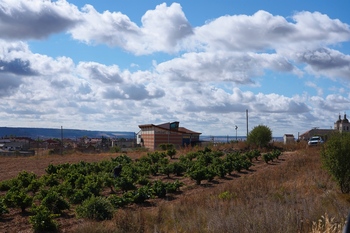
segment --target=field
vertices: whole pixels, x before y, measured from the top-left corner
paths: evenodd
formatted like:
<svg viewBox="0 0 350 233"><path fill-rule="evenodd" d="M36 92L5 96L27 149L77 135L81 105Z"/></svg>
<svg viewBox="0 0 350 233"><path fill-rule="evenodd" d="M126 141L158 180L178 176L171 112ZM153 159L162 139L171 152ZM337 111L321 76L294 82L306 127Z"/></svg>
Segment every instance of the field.
<svg viewBox="0 0 350 233"><path fill-rule="evenodd" d="M341 193L339 188L326 171L321 168L320 156L318 147L308 148L301 146L297 148L287 148L279 158L267 164L261 158L253 161L253 165L250 169L232 173L224 178L216 178L211 181L203 181L200 186L188 177L180 177L184 184L180 192L168 195L164 199L159 198L151 199L142 204L133 204L117 210L112 220L98 222L75 218L73 207L57 220L62 232L97 232L101 233L110 232L244 232L326 232L326 228L332 232L340 232L350 208L350 195ZM16 177L19 172L24 171L33 172L39 176L45 174L45 169L50 164L76 163L80 161L93 162L111 159L121 154L106 154L93 155L89 154L53 155L39 155L31 157L0 157L0 181ZM20 209L11 209L9 214L3 214L0 218L0 232L32 232L29 220L30 212L22 213ZM237 145L230 144L225 146L216 146L213 150L233 150ZM133 152L126 155L133 159L138 159L146 152ZM175 179L160 175L155 178L165 181ZM175 162L180 154L184 154L189 151L178 151Z"/></svg>

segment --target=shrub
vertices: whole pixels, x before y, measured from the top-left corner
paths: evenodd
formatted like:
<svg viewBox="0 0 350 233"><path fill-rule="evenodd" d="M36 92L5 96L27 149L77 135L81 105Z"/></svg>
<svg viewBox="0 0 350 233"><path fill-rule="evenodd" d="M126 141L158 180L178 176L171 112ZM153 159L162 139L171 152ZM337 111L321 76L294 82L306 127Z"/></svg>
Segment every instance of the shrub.
<svg viewBox="0 0 350 233"><path fill-rule="evenodd" d="M35 213L34 215L29 217L29 221L32 225L34 232L56 232L58 229L58 223L53 219L59 215L53 214L45 207L41 205L40 206L31 209Z"/></svg>
<svg viewBox="0 0 350 233"><path fill-rule="evenodd" d="M166 153L165 152L161 152L155 151L157 152L149 153L147 154L147 158L148 156L152 164L154 164L160 161L161 159L166 157Z"/></svg>
<svg viewBox="0 0 350 233"><path fill-rule="evenodd" d="M229 192L231 191L225 191L221 193L218 195L218 198L222 200L227 201L232 200L230 199L235 198L238 196L234 193Z"/></svg>
<svg viewBox="0 0 350 233"><path fill-rule="evenodd" d="M256 150L252 150L251 152L254 156L255 159L258 160L258 158L261 154L259 150L255 149Z"/></svg>
<svg viewBox="0 0 350 233"><path fill-rule="evenodd" d="M8 211L7 206L6 206L3 198L0 198L0 216L6 213L8 213Z"/></svg>
<svg viewBox="0 0 350 233"><path fill-rule="evenodd" d="M105 187L109 187L110 189L110 193L115 193L114 187L115 185L115 178L106 173L102 175L101 175L103 180L103 184Z"/></svg>
<svg viewBox="0 0 350 233"><path fill-rule="evenodd" d="M161 150L166 151L166 155L167 155L171 158L169 159L173 159L173 157L176 153L176 150L174 145L173 144L169 144L170 143L166 144L160 144L159 147Z"/></svg>
<svg viewBox="0 0 350 233"><path fill-rule="evenodd" d="M339 185L342 193L350 193L350 162L349 164L350 158L350 133L338 133L331 136L329 140L324 144L321 150L321 153L323 165L335 179Z"/></svg>
<svg viewBox="0 0 350 233"><path fill-rule="evenodd" d="M13 183L12 180L3 180L5 181L1 181L0 184L0 191L7 191L13 186L12 183Z"/></svg>
<svg viewBox="0 0 350 233"><path fill-rule="evenodd" d="M132 191L133 193L133 198L135 203L139 204L144 202L148 199L151 198L152 194L152 189L147 185L145 185L134 191Z"/></svg>
<svg viewBox="0 0 350 233"><path fill-rule="evenodd" d="M116 186L121 189L121 190L125 192L129 190L132 190L136 188L134 184L132 179L130 177L126 177L122 176L116 179Z"/></svg>
<svg viewBox="0 0 350 233"><path fill-rule="evenodd" d="M172 167L171 169L173 173L177 176L181 176L186 170L186 168L184 164L180 162L172 162L174 163L170 163L171 168Z"/></svg>
<svg viewBox="0 0 350 233"><path fill-rule="evenodd" d="M272 132L270 128L266 126L263 125L259 125L255 127L249 133L247 139L247 143L250 145L254 145L260 147L258 148L266 147L268 144L272 139Z"/></svg>
<svg viewBox="0 0 350 233"><path fill-rule="evenodd" d="M254 157L255 159L255 155L253 151L253 150L247 152L243 155L248 159L249 159L249 160L251 163Z"/></svg>
<svg viewBox="0 0 350 233"><path fill-rule="evenodd" d="M200 185L202 180L203 180L207 179L208 175L207 177L208 172L208 168L199 164L198 164L194 166L187 172L187 174L191 179L195 180L197 185Z"/></svg>
<svg viewBox="0 0 350 233"><path fill-rule="evenodd" d="M166 152L166 154L171 158L169 159L173 159L176 154L176 149L172 148L174 149L168 149Z"/></svg>
<svg viewBox="0 0 350 233"><path fill-rule="evenodd" d="M164 150L174 149L174 145L169 143L164 143L166 144L160 144L159 147L161 150L166 151Z"/></svg>
<svg viewBox="0 0 350 233"><path fill-rule="evenodd" d="M180 186L181 188L184 184L185 183L178 181L180 180L177 180L171 183L167 183L166 188L167 193L174 193L178 191L180 191Z"/></svg>
<svg viewBox="0 0 350 233"><path fill-rule="evenodd" d="M4 201L6 202L4 203L10 207L16 207L20 208L22 212L26 212L25 211L26 208L31 206L33 201L33 197L29 196L24 189L20 189L16 187L12 188L14 189L11 189L6 193Z"/></svg>
<svg viewBox="0 0 350 233"><path fill-rule="evenodd" d="M110 148L110 153L117 153L121 151L121 148L117 146L114 146Z"/></svg>
<svg viewBox="0 0 350 233"><path fill-rule="evenodd" d="M272 153L274 158L279 159L280 154L281 156L281 151L277 149L273 150Z"/></svg>
<svg viewBox="0 0 350 233"><path fill-rule="evenodd" d="M153 194L160 198L164 198L166 195L167 189L166 191L167 185L167 184L159 180L157 180L157 182L156 180L152 186Z"/></svg>
<svg viewBox="0 0 350 233"><path fill-rule="evenodd" d="M215 174L221 178L224 178L225 176L229 171L229 170L225 165L224 160L222 158L216 157L215 159L214 157L213 164L213 169L212 169L215 173Z"/></svg>
<svg viewBox="0 0 350 233"><path fill-rule="evenodd" d="M173 169L174 167L170 164L161 164L159 168L160 169L158 169L161 174L167 175L168 178L170 178L170 174L173 173Z"/></svg>
<svg viewBox="0 0 350 233"><path fill-rule="evenodd" d="M19 173L16 178L19 182L21 187L25 188L29 186L32 182L34 180L36 180L37 176L33 173L28 173L27 171L23 171Z"/></svg>
<svg viewBox="0 0 350 233"><path fill-rule="evenodd" d="M82 202L90 197L91 197L91 192L90 194L87 190L79 189L75 189L72 194L68 196L70 203L74 204L78 204L82 203Z"/></svg>
<svg viewBox="0 0 350 233"><path fill-rule="evenodd" d="M124 196L120 196L113 194L108 196L108 199L114 208L118 208L123 207L131 203L133 200L129 198L127 198L123 195Z"/></svg>
<svg viewBox="0 0 350 233"><path fill-rule="evenodd" d="M82 205L78 206L76 210L78 217L83 218L100 221L110 219L112 219L114 210L112 205L107 198L103 197L99 197L91 196L90 198L85 200L82 204Z"/></svg>
<svg viewBox="0 0 350 233"><path fill-rule="evenodd" d="M274 156L273 155L273 154L269 152L270 153L266 153L262 155L263 160L267 163L270 161L273 161Z"/></svg>
<svg viewBox="0 0 350 233"><path fill-rule="evenodd" d="M42 205L52 212L56 214L60 214L62 211L63 210L69 209L70 207L67 201L58 193L56 191L50 190L42 200L41 203Z"/></svg>
<svg viewBox="0 0 350 233"><path fill-rule="evenodd" d="M138 184L142 185L146 185L150 183L150 179L146 176L140 176L138 180L137 181Z"/></svg>
<svg viewBox="0 0 350 233"><path fill-rule="evenodd" d="M58 170L57 166L53 165L54 164L49 164L47 168L45 170L47 174L56 174Z"/></svg>
<svg viewBox="0 0 350 233"><path fill-rule="evenodd" d="M33 179L29 185L28 184L27 191L33 191L31 192L36 193L40 188L41 186L42 188L42 184L40 180L38 179L34 179L34 181Z"/></svg>
<svg viewBox="0 0 350 233"><path fill-rule="evenodd" d="M44 175L39 179L41 183L45 186L49 186L52 187L56 186L60 184L60 182L58 178L57 174L53 174L55 173L48 175Z"/></svg>

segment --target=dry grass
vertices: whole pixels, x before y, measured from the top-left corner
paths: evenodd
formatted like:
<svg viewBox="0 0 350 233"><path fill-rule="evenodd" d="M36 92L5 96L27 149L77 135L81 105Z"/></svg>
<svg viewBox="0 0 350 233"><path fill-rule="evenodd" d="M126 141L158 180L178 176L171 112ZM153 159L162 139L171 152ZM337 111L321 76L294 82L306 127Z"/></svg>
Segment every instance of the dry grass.
<svg viewBox="0 0 350 233"><path fill-rule="evenodd" d="M206 232L250 232L292 232L340 232L350 208L350 196L339 194L339 189L335 183L321 167L319 155L319 148L304 148L295 153L292 158L285 161L281 160L278 164L265 166L262 171L239 177L233 177L231 182L227 182L213 189L209 187L171 202L164 201L154 208L142 208L118 210L113 220L103 224L91 223L81 226L75 232L189 232L193 233Z"/></svg>
<svg viewBox="0 0 350 233"><path fill-rule="evenodd" d="M334 218L329 218L327 213L324 214L326 215L321 216L321 220L320 218L317 222L313 222L312 229L312 233L335 233L342 232L344 225L345 224L334 222Z"/></svg>

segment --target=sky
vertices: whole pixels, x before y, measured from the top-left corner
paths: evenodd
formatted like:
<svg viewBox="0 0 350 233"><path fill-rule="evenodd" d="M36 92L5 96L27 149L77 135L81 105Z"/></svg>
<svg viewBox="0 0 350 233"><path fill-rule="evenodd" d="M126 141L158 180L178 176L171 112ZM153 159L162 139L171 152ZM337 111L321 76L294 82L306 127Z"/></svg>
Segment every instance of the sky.
<svg viewBox="0 0 350 233"><path fill-rule="evenodd" d="M275 138L288 134L298 135L316 127L326 129L332 128L339 115L350 114L350 0L293 0L289 1L273 0L193 0L189 1L127 0L0 0L0 127L64 128L71 129L138 132L143 124L160 124L168 122L179 121L182 127L207 135L233 135L246 136L248 110L248 131L261 124L270 127Z"/></svg>

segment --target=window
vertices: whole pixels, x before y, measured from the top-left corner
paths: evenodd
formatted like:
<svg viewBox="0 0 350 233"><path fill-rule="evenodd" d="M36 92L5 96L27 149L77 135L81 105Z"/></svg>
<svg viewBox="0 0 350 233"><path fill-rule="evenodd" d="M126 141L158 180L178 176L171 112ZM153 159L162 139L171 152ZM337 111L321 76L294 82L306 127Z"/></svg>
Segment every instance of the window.
<svg viewBox="0 0 350 233"><path fill-rule="evenodd" d="M179 122L172 122L170 125L170 129L173 130L177 130L179 126Z"/></svg>

